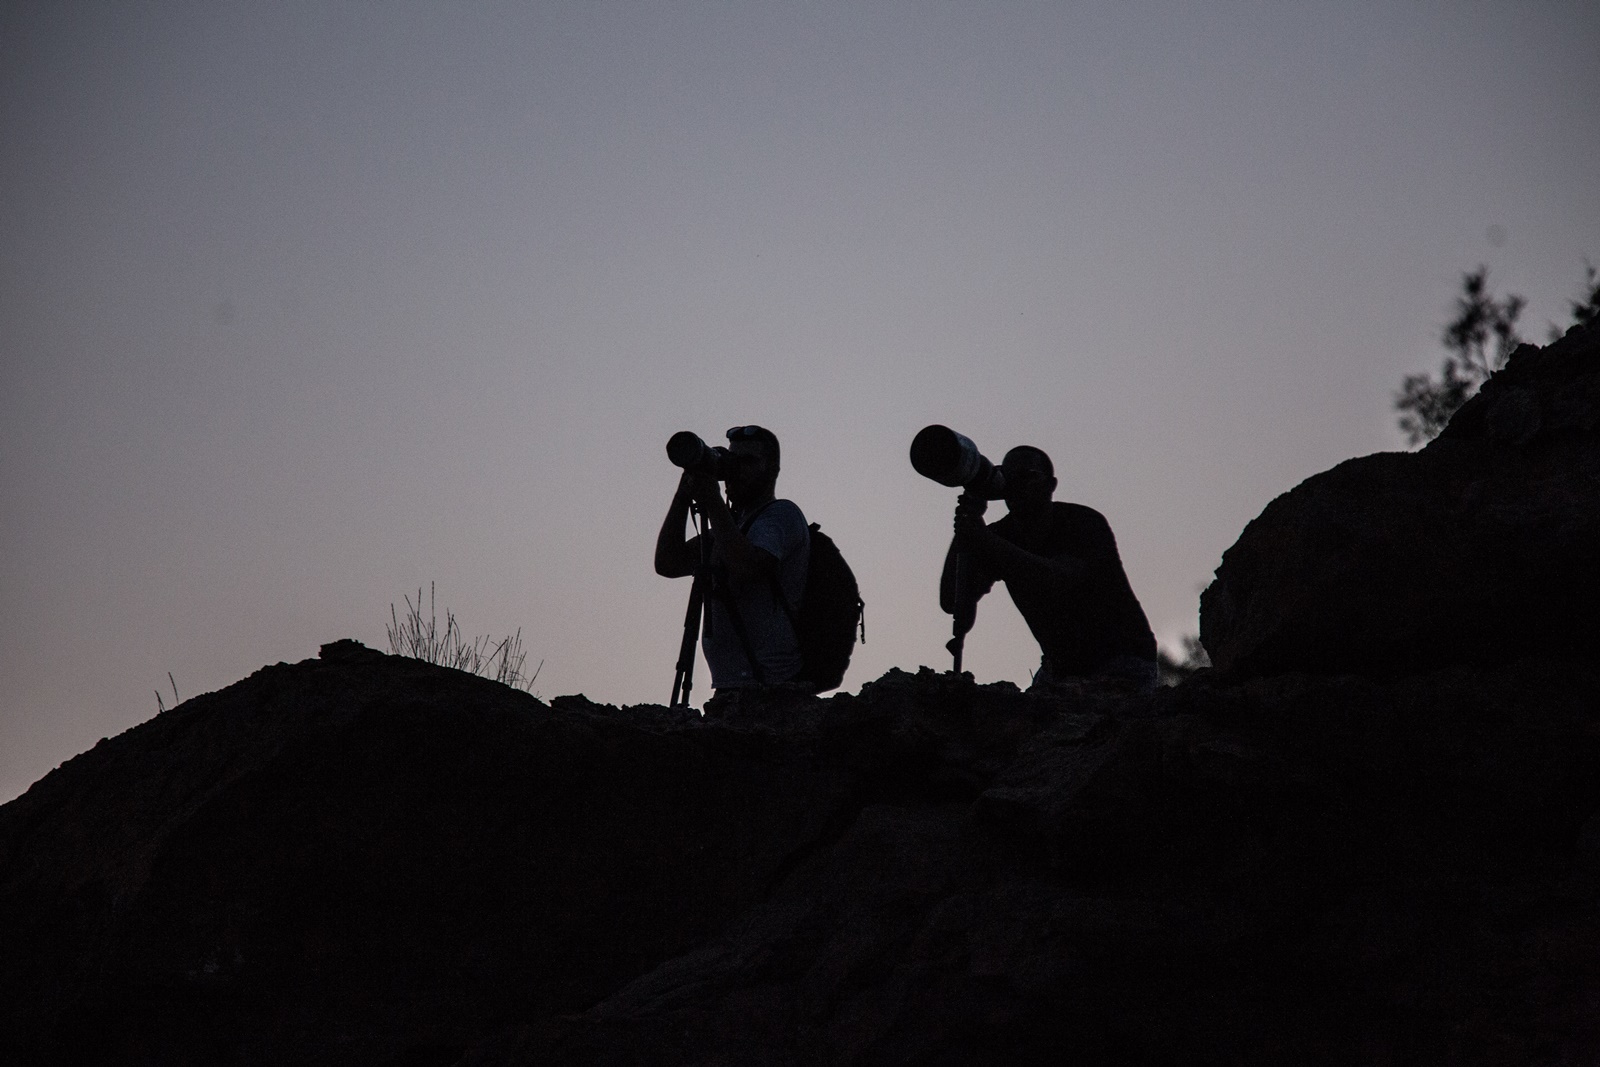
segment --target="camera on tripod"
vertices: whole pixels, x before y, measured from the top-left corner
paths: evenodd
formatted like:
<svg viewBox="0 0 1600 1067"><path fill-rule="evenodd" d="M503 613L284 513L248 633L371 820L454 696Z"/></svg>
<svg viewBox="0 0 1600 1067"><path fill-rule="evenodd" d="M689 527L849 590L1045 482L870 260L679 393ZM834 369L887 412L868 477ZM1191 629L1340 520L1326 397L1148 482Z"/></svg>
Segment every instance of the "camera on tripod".
<svg viewBox="0 0 1600 1067"><path fill-rule="evenodd" d="M666 449L669 460L675 465L687 471L705 474L718 481L726 481L733 477L740 459L723 446L709 446L697 435L690 431L679 431L669 439Z"/></svg>
<svg viewBox="0 0 1600 1067"><path fill-rule="evenodd" d="M915 435L910 448L910 461L917 472L942 485L964 489L968 493L986 500L1001 499L1005 494L1005 483L1002 470L981 454L970 439L942 425L934 424L925 427Z"/></svg>

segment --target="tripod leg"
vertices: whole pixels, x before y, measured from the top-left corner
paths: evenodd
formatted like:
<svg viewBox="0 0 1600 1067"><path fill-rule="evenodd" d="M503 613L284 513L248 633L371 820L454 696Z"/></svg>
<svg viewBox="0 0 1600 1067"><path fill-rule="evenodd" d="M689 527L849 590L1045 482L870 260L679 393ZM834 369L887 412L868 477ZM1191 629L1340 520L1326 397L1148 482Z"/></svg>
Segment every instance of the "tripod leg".
<svg viewBox="0 0 1600 1067"><path fill-rule="evenodd" d="M671 707L688 709L697 644L704 607L705 594L711 579L711 543L709 523L703 521L697 508L691 504L690 520L696 526L699 549L699 564L694 571L690 595L686 611L683 636L678 659Z"/></svg>
<svg viewBox="0 0 1600 1067"><path fill-rule="evenodd" d="M686 612L683 635L676 667L676 672L670 708L688 708L696 651L696 646L703 605L703 598L701 578L697 572L694 579Z"/></svg>

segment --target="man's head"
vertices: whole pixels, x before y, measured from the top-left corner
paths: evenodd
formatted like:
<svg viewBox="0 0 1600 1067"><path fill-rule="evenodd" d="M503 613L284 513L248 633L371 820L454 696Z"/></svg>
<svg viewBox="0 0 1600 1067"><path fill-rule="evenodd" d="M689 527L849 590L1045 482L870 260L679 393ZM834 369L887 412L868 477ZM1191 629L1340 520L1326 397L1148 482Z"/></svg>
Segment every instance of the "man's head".
<svg viewBox="0 0 1600 1067"><path fill-rule="evenodd" d="M780 467L780 447L777 437L771 431L759 426L749 425L735 427L727 431L730 453L738 459L735 474L726 481L729 500L737 509L761 503L773 495L775 483Z"/></svg>
<svg viewBox="0 0 1600 1067"><path fill-rule="evenodd" d="M1005 500L1011 513L1029 516L1041 513L1048 508L1057 484L1050 458L1044 451L1033 446L1024 445L1013 448L1005 456L1001 465L1005 488Z"/></svg>

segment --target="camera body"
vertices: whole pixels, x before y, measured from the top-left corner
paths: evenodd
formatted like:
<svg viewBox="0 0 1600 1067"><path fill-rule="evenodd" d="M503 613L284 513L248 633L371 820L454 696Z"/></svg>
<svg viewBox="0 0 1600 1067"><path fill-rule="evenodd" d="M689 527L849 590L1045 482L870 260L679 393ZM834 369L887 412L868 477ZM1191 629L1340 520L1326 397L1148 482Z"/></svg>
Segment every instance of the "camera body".
<svg viewBox="0 0 1600 1067"><path fill-rule="evenodd" d="M973 495L988 500L1001 499L1005 494L1005 482L1001 469L982 455L970 439L942 425L934 424L925 427L917 433L910 447L910 460L917 472L943 485L960 488Z"/></svg>
<svg viewBox="0 0 1600 1067"><path fill-rule="evenodd" d="M669 439L666 449L669 460L676 466L688 471L705 474L718 481L726 481L734 476L738 466L738 458L725 447L708 445L697 435L690 431L679 431Z"/></svg>

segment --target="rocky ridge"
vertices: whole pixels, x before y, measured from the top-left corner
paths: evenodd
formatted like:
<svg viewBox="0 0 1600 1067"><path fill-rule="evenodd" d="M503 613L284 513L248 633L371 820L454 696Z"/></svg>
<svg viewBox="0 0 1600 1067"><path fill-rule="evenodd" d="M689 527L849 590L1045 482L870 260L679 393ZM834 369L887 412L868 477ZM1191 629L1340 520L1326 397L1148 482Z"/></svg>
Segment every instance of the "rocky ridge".
<svg viewBox="0 0 1600 1067"><path fill-rule="evenodd" d="M1523 348L1429 449L1350 461L1280 497L1240 536L1203 600L1203 635L1219 667L1154 695L1089 685L1044 696L930 672L896 672L773 721L713 721L655 706L616 708L569 696L545 703L486 680L340 642L179 706L73 759L0 811L1 1062L25 1064L681 1064L1350 1063L1573 1064L1600 1061L1600 676L1590 664L1597 443L1596 338L1577 330L1547 349Z"/></svg>

